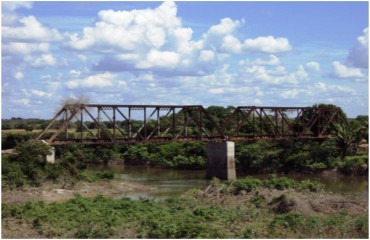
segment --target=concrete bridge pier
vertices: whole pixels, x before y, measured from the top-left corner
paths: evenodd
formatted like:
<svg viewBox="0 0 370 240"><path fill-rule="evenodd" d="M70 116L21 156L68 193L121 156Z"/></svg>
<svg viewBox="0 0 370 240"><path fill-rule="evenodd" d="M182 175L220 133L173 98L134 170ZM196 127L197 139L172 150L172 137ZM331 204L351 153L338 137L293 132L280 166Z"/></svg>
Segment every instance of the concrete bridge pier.
<svg viewBox="0 0 370 240"><path fill-rule="evenodd" d="M49 164L50 163L54 164L55 162L55 147L51 147L51 154L50 154L46 156L46 160ZM42 140L41 140L44 144L49 145L46 141Z"/></svg>
<svg viewBox="0 0 370 240"><path fill-rule="evenodd" d="M208 142L207 147L207 159L208 157L207 166L207 178L209 179L213 177L216 177L223 180L231 180L236 179L235 160L235 143L227 141L228 142Z"/></svg>

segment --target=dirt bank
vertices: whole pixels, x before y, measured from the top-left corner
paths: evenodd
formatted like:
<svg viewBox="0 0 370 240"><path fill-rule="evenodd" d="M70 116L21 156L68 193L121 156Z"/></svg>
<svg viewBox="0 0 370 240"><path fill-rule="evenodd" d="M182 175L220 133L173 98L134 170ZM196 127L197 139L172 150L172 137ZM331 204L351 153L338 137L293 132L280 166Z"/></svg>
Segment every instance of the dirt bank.
<svg viewBox="0 0 370 240"><path fill-rule="evenodd" d="M30 201L59 202L74 198L74 196L78 194L87 197L92 197L98 195L113 197L117 197L124 196L131 193L149 192L157 190L155 188L125 180L102 180L94 182L80 182L72 186L64 187L61 185L49 183L44 184L40 187L25 187L21 189L11 190L8 189L2 190L2 202L7 204L11 203L16 204L22 203Z"/></svg>
<svg viewBox="0 0 370 240"><path fill-rule="evenodd" d="M226 206L233 206L233 207L252 204L262 209L269 209L277 213L296 212L306 216L322 216L336 213L343 211L349 214L359 214L368 213L368 195L340 194L323 191L316 192L304 191L298 191L291 189L280 190L264 188L261 188L250 191L251 192L243 191L237 195L229 194L223 194L216 191L208 190L198 194L198 198L202 198L202 201L221 202Z"/></svg>

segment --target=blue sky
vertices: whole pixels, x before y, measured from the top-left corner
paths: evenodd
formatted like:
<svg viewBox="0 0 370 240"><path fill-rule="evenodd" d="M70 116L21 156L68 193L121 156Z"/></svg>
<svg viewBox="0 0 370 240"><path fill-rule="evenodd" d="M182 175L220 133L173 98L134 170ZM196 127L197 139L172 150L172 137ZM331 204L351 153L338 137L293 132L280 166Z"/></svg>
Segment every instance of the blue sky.
<svg viewBox="0 0 370 240"><path fill-rule="evenodd" d="M309 106L320 103L333 104L341 107L351 117L368 114L368 2L362 2L71 2L2 2L2 118L18 117L31 118L51 118L64 99L86 97L90 103L111 104L200 104L206 107L211 105L230 106Z"/></svg>

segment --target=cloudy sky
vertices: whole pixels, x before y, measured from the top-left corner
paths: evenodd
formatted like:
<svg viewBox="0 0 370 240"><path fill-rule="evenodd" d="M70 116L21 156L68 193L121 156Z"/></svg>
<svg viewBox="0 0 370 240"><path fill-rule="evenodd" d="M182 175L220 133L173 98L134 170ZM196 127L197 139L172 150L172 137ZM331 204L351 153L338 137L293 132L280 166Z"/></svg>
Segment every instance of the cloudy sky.
<svg viewBox="0 0 370 240"><path fill-rule="evenodd" d="M200 104L206 107L212 105L229 106L253 105L260 106L310 106L316 103L328 103L340 106L351 117L368 114L368 2L363 2L2 2L2 118L19 117L50 118L66 97L87 97L90 103L111 104Z"/></svg>

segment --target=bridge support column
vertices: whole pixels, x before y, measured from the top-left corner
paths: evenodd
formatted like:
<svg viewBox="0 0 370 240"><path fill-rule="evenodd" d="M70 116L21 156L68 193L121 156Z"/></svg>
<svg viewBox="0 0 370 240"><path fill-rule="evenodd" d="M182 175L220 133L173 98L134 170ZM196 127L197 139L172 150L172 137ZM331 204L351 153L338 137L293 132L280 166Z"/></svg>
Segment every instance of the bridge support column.
<svg viewBox="0 0 370 240"><path fill-rule="evenodd" d="M52 147L51 152L51 154L46 156L46 161L53 164L55 163L55 149L56 148Z"/></svg>
<svg viewBox="0 0 370 240"><path fill-rule="evenodd" d="M229 180L236 179L235 160L235 146L234 142L209 142L207 145L207 155L208 159L207 166L207 178L217 177L217 178L225 180Z"/></svg>
<svg viewBox="0 0 370 240"><path fill-rule="evenodd" d="M51 147L51 154L50 154L46 156L46 160L49 164L50 163L54 164L55 162L55 147ZM47 145L49 145L46 141L42 140L43 143Z"/></svg>

